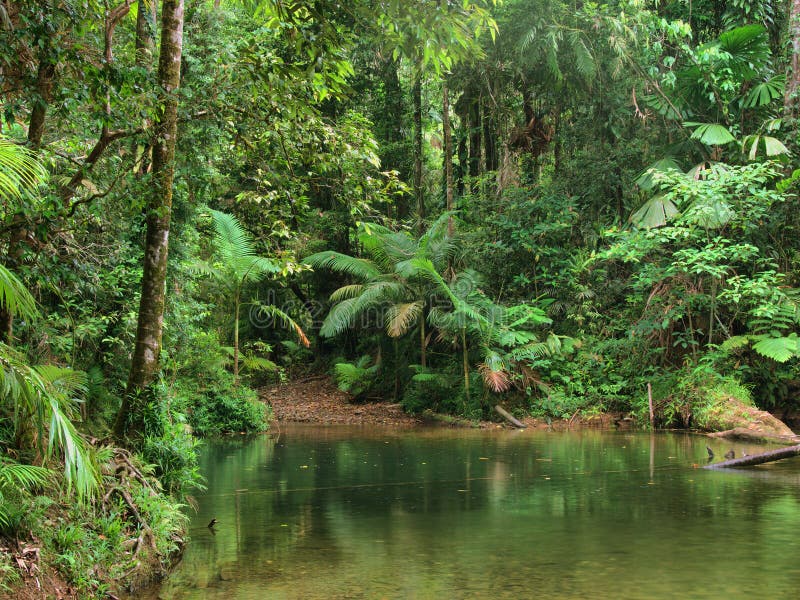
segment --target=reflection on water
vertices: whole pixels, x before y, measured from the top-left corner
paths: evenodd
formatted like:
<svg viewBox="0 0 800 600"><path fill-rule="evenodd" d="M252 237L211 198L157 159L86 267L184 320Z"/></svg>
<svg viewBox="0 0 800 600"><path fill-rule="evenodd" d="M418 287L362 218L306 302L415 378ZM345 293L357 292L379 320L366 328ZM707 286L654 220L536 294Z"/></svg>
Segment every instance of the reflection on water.
<svg viewBox="0 0 800 600"><path fill-rule="evenodd" d="M765 598L795 598L800 584L800 564L794 551L800 519L800 462L787 461L742 472L716 472L693 468L705 461L707 442L720 457L731 444L689 435L584 432L570 433L455 431L379 431L347 427L296 427L279 436L215 443L205 449L200 463L208 482L208 492L200 497L185 557L166 584L148 594L163 599L362 598ZM216 534L205 526L216 517ZM758 449L737 446L737 454Z"/></svg>

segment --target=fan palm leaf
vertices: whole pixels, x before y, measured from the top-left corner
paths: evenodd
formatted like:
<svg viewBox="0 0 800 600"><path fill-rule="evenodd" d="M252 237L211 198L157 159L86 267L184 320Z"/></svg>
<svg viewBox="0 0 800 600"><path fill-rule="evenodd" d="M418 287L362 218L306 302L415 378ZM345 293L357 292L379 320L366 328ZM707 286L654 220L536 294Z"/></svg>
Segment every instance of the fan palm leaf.
<svg viewBox="0 0 800 600"><path fill-rule="evenodd" d="M280 267L271 259L256 255L252 237L241 225L235 216L220 211L210 210L215 231L214 243L215 251L221 264L222 270L229 271L231 275L230 280L236 284L248 280L258 280L267 274L280 272Z"/></svg>
<svg viewBox="0 0 800 600"><path fill-rule="evenodd" d="M353 284L349 285L346 285L339 288L332 293L329 298L330 302L336 303L349 298L353 298L358 296L365 290L365 284Z"/></svg>

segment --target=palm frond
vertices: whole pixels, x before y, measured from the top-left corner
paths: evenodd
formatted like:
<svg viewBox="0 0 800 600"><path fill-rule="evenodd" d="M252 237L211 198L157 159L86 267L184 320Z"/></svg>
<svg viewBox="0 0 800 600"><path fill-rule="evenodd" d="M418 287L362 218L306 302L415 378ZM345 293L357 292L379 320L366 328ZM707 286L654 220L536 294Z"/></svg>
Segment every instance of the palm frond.
<svg viewBox="0 0 800 600"><path fill-rule="evenodd" d="M266 358L254 355L255 354L246 353L242 355L242 361L241 368L250 371L258 371L275 372L279 370L278 365L272 361Z"/></svg>
<svg viewBox="0 0 800 600"><path fill-rule="evenodd" d="M507 371L505 362L501 356L495 351L488 351L484 358L484 362L478 366L478 370L482 377L486 386L494 392L498 393L506 391L511 387L511 381Z"/></svg>
<svg viewBox="0 0 800 600"><path fill-rule="evenodd" d="M259 316L263 318L265 317L281 323L285 328L292 329L305 347L310 347L310 341L303 330L298 323L291 318L288 314L277 307L273 305L259 305Z"/></svg>
<svg viewBox="0 0 800 600"><path fill-rule="evenodd" d="M424 305L423 301L415 301L415 302L392 305L388 310L386 316L386 330L389 336L394 338L403 336L417 321L422 312Z"/></svg>
<svg viewBox="0 0 800 600"><path fill-rule="evenodd" d="M0 305L7 311L14 316L30 320L35 320L37 316L37 312L35 300L21 281L10 271L0 263Z"/></svg>
<svg viewBox="0 0 800 600"><path fill-rule="evenodd" d="M304 258L303 263L316 268L324 268L351 275L365 281L381 276L382 272L378 267L375 262L367 259L353 257L334 251L324 251Z"/></svg>
<svg viewBox="0 0 800 600"><path fill-rule="evenodd" d="M332 293L329 298L330 302L336 303L349 298L353 298L359 296L364 291L365 285L363 284L352 284L350 285L346 285L339 288Z"/></svg>
<svg viewBox="0 0 800 600"><path fill-rule="evenodd" d="M96 467L92 461L85 442L70 420L70 416L74 411L74 401L67 394L77 391L78 375L67 375L67 370L47 367L31 367L25 361L23 356L5 344L0 343L0 399L10 403L14 410L14 426L17 431L23 431L34 427L40 448L46 448L47 457L51 456L54 450L58 449L64 464L64 471L68 491L74 489L80 499L89 498L96 490L100 479Z"/></svg>
<svg viewBox="0 0 800 600"><path fill-rule="evenodd" d="M28 150L0 136L0 198L17 198L27 189L31 189L47 180L47 171Z"/></svg>
<svg viewBox="0 0 800 600"><path fill-rule="evenodd" d="M229 256L251 256L255 255L251 236L242 226L236 217L230 214L215 210L210 210L215 231L215 247L219 253L227 258Z"/></svg>

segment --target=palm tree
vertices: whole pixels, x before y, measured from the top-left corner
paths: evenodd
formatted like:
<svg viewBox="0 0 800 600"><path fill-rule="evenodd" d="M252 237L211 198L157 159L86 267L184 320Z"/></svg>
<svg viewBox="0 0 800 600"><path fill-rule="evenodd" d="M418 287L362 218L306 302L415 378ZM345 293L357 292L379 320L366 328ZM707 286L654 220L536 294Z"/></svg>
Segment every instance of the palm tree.
<svg viewBox="0 0 800 600"><path fill-rule="evenodd" d="M333 337L354 326L358 317L370 311L383 311L386 334L393 338L399 338L418 326L420 338L420 363L425 366L427 341L425 323L431 299L435 293L435 287L417 265L422 262L438 273L445 270L455 251L454 239L448 231L448 222L452 217L452 213L444 213L417 241L409 233L392 231L382 226L371 224L362 226L358 240L369 258L355 257L332 251L324 251L307 257L303 262L315 268L326 268L356 278L359 282L342 286L331 294L330 299L334 304L323 323L320 333L323 337Z"/></svg>
<svg viewBox="0 0 800 600"><path fill-rule="evenodd" d="M238 381L239 367L239 324L243 287L249 282L258 282L267 276L281 273L281 267L271 259L256 255L252 237L242 226L235 216L215 210L210 210L215 231L214 242L214 261L197 263L199 268L212 276L221 284L232 303L234 315L233 363L234 376ZM277 307L269 305L259 307L262 316L269 316L295 331L301 342L308 348L310 342L300 326L288 315Z"/></svg>
<svg viewBox="0 0 800 600"><path fill-rule="evenodd" d="M485 385L494 392L507 391L511 386L511 376L515 369L548 355L560 353L563 340L569 339L550 333L545 341L541 341L534 328L552 323L544 309L534 303L524 303L508 307L496 303L486 297L480 289L481 275L470 269L465 270L448 283L429 264L419 261L416 267L436 284L443 297L450 305L440 303L430 314L429 321L444 334L451 334L459 340L462 351L462 366L464 381L465 399L469 399L470 393L469 340L474 338L481 353L482 361L478 368Z"/></svg>

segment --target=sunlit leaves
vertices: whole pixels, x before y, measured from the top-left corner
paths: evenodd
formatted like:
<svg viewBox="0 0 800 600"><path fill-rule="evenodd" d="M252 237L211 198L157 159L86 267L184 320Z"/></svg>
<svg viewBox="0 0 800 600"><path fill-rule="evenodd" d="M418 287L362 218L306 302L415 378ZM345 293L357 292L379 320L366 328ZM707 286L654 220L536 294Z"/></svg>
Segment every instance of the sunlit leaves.
<svg viewBox="0 0 800 600"><path fill-rule="evenodd" d="M0 136L0 199L9 199L18 197L27 189L32 189L47 180L47 172L41 164L22 146L16 144Z"/></svg>

